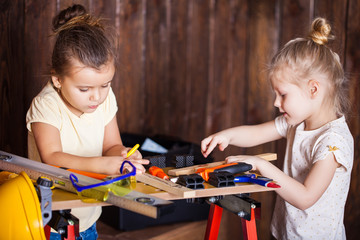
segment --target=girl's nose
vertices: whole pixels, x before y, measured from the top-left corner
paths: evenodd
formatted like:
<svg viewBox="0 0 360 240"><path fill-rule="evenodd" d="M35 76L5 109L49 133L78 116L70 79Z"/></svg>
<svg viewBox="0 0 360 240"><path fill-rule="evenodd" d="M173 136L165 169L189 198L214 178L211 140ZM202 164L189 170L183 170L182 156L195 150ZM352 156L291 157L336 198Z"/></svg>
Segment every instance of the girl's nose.
<svg viewBox="0 0 360 240"><path fill-rule="evenodd" d="M93 93L92 91L91 100L94 101L98 101L99 100L101 95L99 90L98 89L94 89Z"/></svg>
<svg viewBox="0 0 360 240"><path fill-rule="evenodd" d="M274 106L278 108L280 108L281 104L280 105L280 100L278 96L276 96L274 102Z"/></svg>

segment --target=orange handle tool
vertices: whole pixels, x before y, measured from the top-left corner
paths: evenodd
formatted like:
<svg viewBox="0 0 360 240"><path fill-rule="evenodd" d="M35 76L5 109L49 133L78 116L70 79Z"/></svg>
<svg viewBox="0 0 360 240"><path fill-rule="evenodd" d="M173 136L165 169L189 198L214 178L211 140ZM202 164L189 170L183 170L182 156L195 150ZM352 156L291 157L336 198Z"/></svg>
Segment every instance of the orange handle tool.
<svg viewBox="0 0 360 240"><path fill-rule="evenodd" d="M63 169L71 172L76 173L90 177L100 180L102 180L108 176L108 175L98 173L90 172L74 169L67 168L49 164L49 165Z"/></svg>
<svg viewBox="0 0 360 240"><path fill-rule="evenodd" d="M208 181L209 179L209 173L213 172L217 172L224 171L228 172L232 174L236 174L241 172L245 172L250 170L252 169L252 165L246 163L240 162L236 162L232 163L226 164L210 168L200 168L195 172L202 176L205 181Z"/></svg>
<svg viewBox="0 0 360 240"><path fill-rule="evenodd" d="M169 176L166 174L165 173L162 169L156 166L153 166L149 168L149 171L151 175L161 178L165 180L170 180Z"/></svg>

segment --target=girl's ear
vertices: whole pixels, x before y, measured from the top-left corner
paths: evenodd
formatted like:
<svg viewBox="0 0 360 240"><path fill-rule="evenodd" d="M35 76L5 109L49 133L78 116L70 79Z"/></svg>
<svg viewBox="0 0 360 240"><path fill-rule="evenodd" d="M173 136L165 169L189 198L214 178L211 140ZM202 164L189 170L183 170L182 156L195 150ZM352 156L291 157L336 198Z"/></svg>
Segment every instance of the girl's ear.
<svg viewBox="0 0 360 240"><path fill-rule="evenodd" d="M314 80L309 80L308 83L308 90L311 98L315 98L318 94L320 89L320 85L318 81Z"/></svg>
<svg viewBox="0 0 360 240"><path fill-rule="evenodd" d="M56 76L52 75L51 78L54 88L55 86L58 90L59 89L61 88L61 84L60 79Z"/></svg>

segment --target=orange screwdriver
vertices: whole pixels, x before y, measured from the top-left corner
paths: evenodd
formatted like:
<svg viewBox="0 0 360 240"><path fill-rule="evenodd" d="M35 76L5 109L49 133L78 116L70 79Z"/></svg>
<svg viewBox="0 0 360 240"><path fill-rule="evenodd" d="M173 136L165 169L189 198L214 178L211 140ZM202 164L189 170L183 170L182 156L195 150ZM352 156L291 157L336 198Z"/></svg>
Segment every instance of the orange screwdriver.
<svg viewBox="0 0 360 240"><path fill-rule="evenodd" d="M149 171L151 175L158 177L165 180L170 180L169 176L166 174L165 173L162 169L156 166L153 166L149 168Z"/></svg>

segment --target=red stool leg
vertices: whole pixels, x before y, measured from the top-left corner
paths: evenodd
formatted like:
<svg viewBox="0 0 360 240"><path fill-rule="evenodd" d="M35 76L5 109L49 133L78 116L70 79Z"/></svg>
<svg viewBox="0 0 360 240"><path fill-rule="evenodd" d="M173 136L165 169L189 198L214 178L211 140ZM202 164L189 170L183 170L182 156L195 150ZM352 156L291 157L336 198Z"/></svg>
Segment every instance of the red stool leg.
<svg viewBox="0 0 360 240"><path fill-rule="evenodd" d="M207 225L205 237L204 239L207 240L216 240L218 237L219 230L222 214L223 210L224 209L215 204L211 204L210 209Z"/></svg>
<svg viewBox="0 0 360 240"><path fill-rule="evenodd" d="M50 238L51 228L49 225L45 225L44 230L45 236L47 240L51 239Z"/></svg>
<svg viewBox="0 0 360 240"><path fill-rule="evenodd" d="M255 240L259 239L257 237L256 225L255 216L255 212L254 208L251 208L251 220L249 221L245 219L241 218L242 224L243 236L244 240Z"/></svg>
<svg viewBox="0 0 360 240"><path fill-rule="evenodd" d="M73 240L77 239L75 237L75 232L74 225L70 225L70 224L67 226L68 236L65 240Z"/></svg>

